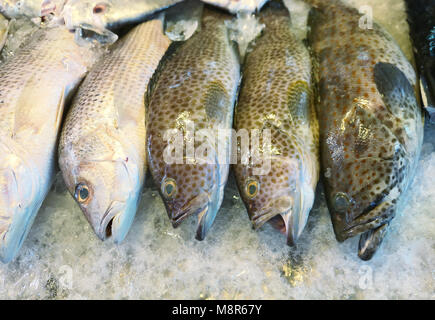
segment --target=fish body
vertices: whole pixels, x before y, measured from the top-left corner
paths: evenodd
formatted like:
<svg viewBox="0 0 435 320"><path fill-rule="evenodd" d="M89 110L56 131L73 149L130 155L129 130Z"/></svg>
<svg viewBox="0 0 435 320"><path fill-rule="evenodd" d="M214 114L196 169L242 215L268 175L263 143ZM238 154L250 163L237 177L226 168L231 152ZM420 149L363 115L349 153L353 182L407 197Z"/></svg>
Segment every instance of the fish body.
<svg viewBox="0 0 435 320"><path fill-rule="evenodd" d="M413 178L421 149L423 137L423 116L416 98L416 75L414 69L392 37L379 25L374 22L372 30L360 25L361 16L356 9L344 5L338 1L323 2L313 1L317 7L311 11L309 19L311 30L309 39L318 65L318 85L319 95L318 112L320 128L320 146L327 201L337 239L343 241L350 237L361 235L358 254L361 259L367 260L371 258L381 244L390 223L404 199L406 191Z"/></svg>
<svg viewBox="0 0 435 320"><path fill-rule="evenodd" d="M165 203L168 215L175 228L187 217L193 215L198 215L197 239L202 240L211 226L222 202L224 187L228 177L231 140L227 135L218 136L219 130L230 130L232 126L233 114L240 78L240 67L237 52L230 39L224 22L232 17L204 8L201 30L185 42L172 46L156 74L147 102L147 123L148 127L147 146L150 170ZM171 144L168 132L175 131L176 146L182 145L181 154L175 160L168 156ZM218 153L217 144L221 146L222 153ZM191 154L189 145L194 149Z"/></svg>
<svg viewBox="0 0 435 320"><path fill-rule="evenodd" d="M79 205L98 237L103 240L111 235L117 244L124 239L131 225L136 213L145 177L146 170L145 133L146 135L144 95L149 81L171 41L163 33L162 19L155 19L136 26L116 44L114 49L100 60L90 72L75 97L64 124L59 146L59 164L68 189Z"/></svg>
<svg viewBox="0 0 435 320"><path fill-rule="evenodd" d="M318 125L314 107L313 83L310 54L304 43L295 36L291 29L291 24L288 12L282 5L272 4L260 14L260 22L265 24L262 35L256 40L251 52L247 55L243 69L243 79L235 116L236 133L243 129L249 132L256 130L263 133L267 129L271 134L270 155L262 148L259 154L263 161L270 160L270 169L260 174L255 174L255 164L251 161L247 164L238 163L235 167L235 174L240 193L248 211L249 216L256 230L268 221L286 233L288 245L294 244L303 231L314 200L315 191L319 175L318 144Z"/></svg>
<svg viewBox="0 0 435 320"><path fill-rule="evenodd" d="M112 30L121 27L126 24L141 22L149 16L156 12L181 2L182 0L94 0L71 0L66 3L63 12L63 16L65 20L65 24L71 29L81 28L91 30L99 33L103 33L105 29Z"/></svg>
<svg viewBox="0 0 435 320"><path fill-rule="evenodd" d="M2 50L3 46L4 46L8 36L9 25L9 21L2 15L0 13L0 51Z"/></svg>
<svg viewBox="0 0 435 320"><path fill-rule="evenodd" d="M0 0L0 11L4 14L9 18L17 18L25 16L25 17L32 18L46 16L50 14L59 14L63 7L66 0Z"/></svg>
<svg viewBox="0 0 435 320"><path fill-rule="evenodd" d="M87 47L80 47L75 43L73 34L63 27L38 30L29 42L17 51L14 56L7 60L0 69L0 238L0 260L6 263L13 259L21 246L45 197L49 190L54 177L56 144L65 102L84 77L95 58L95 52Z"/></svg>
<svg viewBox="0 0 435 320"><path fill-rule="evenodd" d="M408 19L411 37L412 37L418 70L420 77L420 87L422 95L422 100L432 122L435 122L435 0L406 0Z"/></svg>
<svg viewBox="0 0 435 320"><path fill-rule="evenodd" d="M225 9L231 12L232 13L234 13L242 11L249 12L253 12L261 9L262 7L268 0L202 0L203 2L217 6Z"/></svg>

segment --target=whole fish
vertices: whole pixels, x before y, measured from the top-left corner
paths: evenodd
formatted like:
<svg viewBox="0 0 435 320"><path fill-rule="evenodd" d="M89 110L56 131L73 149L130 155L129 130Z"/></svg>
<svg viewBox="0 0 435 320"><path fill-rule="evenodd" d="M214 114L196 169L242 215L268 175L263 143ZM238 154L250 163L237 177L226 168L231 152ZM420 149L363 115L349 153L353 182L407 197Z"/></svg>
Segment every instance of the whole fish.
<svg viewBox="0 0 435 320"><path fill-rule="evenodd" d="M225 22L229 16L204 8L201 30L184 43L174 45L170 48L153 81L147 101L149 107L147 111L147 142L149 165L154 181L158 185L170 219L175 228L187 217L196 214L198 218L197 239L202 240L211 226L222 202L224 187L226 183L229 169L229 154L231 142L227 135L218 133L223 130L230 130L232 126L234 104L236 99L240 77L240 67L237 52L229 38ZM178 138L181 134L181 139L176 142L177 146L182 144L181 155L175 159L165 157L170 149L170 131L174 130ZM217 149L218 144L222 146L220 155ZM190 153L190 142L195 153Z"/></svg>
<svg viewBox="0 0 435 320"><path fill-rule="evenodd" d="M340 1L310 1L316 8L312 10L309 19L310 31L310 41L319 66L318 75L318 82L320 101L318 108L321 154L327 201L337 239L343 241L350 237L361 235L358 254L361 259L366 260L370 259L381 244L390 224L405 196L406 191L413 178L421 149L423 137L423 121L422 112L416 99L416 77L414 69L392 37L379 25L374 23L372 28L366 28L357 9L343 5Z"/></svg>
<svg viewBox="0 0 435 320"><path fill-rule="evenodd" d="M308 49L302 41L296 38L291 29L290 17L286 8L281 4L272 2L260 15L260 22L265 24L262 36L255 41L255 45L246 58L243 69L243 79L235 117L235 128L238 133L241 129L258 131L271 130L271 153L267 155L263 149L259 153L263 161L270 160L270 168L260 175L255 174L253 162L246 164L238 163L235 167L235 173L239 190L255 230L268 221L283 231L287 236L287 243L292 246L301 234L304 228L314 201L315 190L319 175L318 144L318 125L313 102L311 59Z"/></svg>
<svg viewBox="0 0 435 320"><path fill-rule="evenodd" d="M432 122L435 122L435 0L406 0L409 26L410 26L410 33L413 41L416 60L420 77L420 87L424 104Z"/></svg>
<svg viewBox="0 0 435 320"><path fill-rule="evenodd" d="M0 260L5 263L10 261L17 254L52 183L54 177L56 144L65 102L81 81L94 61L97 53L91 47L79 47L74 40L74 34L62 27L41 29L34 33L31 40L2 65L0 69Z"/></svg>
<svg viewBox="0 0 435 320"><path fill-rule="evenodd" d="M4 46L8 36L9 25L9 21L2 15L0 13L0 52L3 47Z"/></svg>
<svg viewBox="0 0 435 320"><path fill-rule="evenodd" d="M262 7L268 0L201 0L206 3L207 3L226 9L231 12L234 13L242 11L249 12L253 12L257 10L260 10Z"/></svg>
<svg viewBox="0 0 435 320"><path fill-rule="evenodd" d="M50 14L59 14L63 7L66 0L0 0L0 11L4 14L9 18L16 18L26 16L24 17L32 18L46 16Z"/></svg>
<svg viewBox="0 0 435 320"><path fill-rule="evenodd" d="M111 235L117 244L124 239L131 225L136 213L146 173L145 148L145 113L144 96L149 80L169 45L170 41L163 33L162 19L155 19L136 26L116 44L114 49L100 60L89 73L74 99L62 130L59 147L59 164L68 189L79 205L98 237L103 240Z"/></svg>
<svg viewBox="0 0 435 320"><path fill-rule="evenodd" d="M92 0L69 0L64 7L63 14L67 27L71 29L81 28L93 31L99 33L105 33L106 29L113 30L127 24L140 22L157 11L164 9L184 0Z"/></svg>

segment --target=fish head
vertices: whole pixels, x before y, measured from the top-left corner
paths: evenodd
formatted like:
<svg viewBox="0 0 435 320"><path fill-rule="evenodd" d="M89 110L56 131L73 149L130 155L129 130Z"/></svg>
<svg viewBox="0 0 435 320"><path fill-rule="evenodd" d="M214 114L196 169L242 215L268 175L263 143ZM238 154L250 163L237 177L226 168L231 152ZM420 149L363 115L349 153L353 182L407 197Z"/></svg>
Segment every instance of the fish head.
<svg viewBox="0 0 435 320"><path fill-rule="evenodd" d="M1 150L0 161L1 164L0 169L0 260L5 263L9 262L14 258L21 247L24 240L33 222L34 218L43 198L38 191L39 176L32 166L24 161L24 152L19 154L6 148L6 150ZM41 200L37 201L39 195Z"/></svg>
<svg viewBox="0 0 435 320"><path fill-rule="evenodd" d="M115 243L119 243L124 239L130 228L134 218L139 200L143 178L140 172L138 163L132 153L125 150L120 142L115 139L111 139L105 135L100 137L96 134L76 144L68 146L61 151L59 163L68 189L80 207L98 237L102 240L112 237Z"/></svg>
<svg viewBox="0 0 435 320"><path fill-rule="evenodd" d="M207 233L213 223L223 198L223 181L227 178L223 176L225 170L215 161L203 159L202 163L182 157L177 163L168 162L162 155L164 151L159 148L163 145L152 140L158 139L157 135L150 135L149 140L149 164L154 181L158 188L165 205L170 220L174 228L179 226L187 217L195 215L198 217L198 221L196 235L196 239L203 240Z"/></svg>
<svg viewBox="0 0 435 320"><path fill-rule="evenodd" d="M304 229L314 198L314 193L313 188L302 172L303 170L301 162L295 158L285 157L281 155L271 157L268 170L264 170L261 175L256 175L255 168L250 165L239 164L235 166L235 174L240 193L247 209L250 218L253 224L254 229L258 229L267 222L286 235L288 245L294 245Z"/></svg>

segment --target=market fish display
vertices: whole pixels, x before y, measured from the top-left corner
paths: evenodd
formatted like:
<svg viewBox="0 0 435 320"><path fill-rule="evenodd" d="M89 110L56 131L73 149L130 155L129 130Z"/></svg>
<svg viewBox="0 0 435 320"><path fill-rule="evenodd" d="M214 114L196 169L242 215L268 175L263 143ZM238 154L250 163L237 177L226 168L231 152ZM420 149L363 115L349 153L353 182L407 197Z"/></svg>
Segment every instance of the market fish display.
<svg viewBox="0 0 435 320"><path fill-rule="evenodd" d="M31 40L20 48L15 55L2 64L0 70L0 261L5 262L11 261L20 248L51 185L54 177L56 143L65 103L83 78L94 61L97 52L89 47L79 47L74 40L74 34L62 27L46 29L40 29L33 35Z"/></svg>
<svg viewBox="0 0 435 320"><path fill-rule="evenodd" d="M96 64L83 83L74 99L63 128L59 148L59 163L64 179L69 191L75 199L99 238L103 240L111 235L117 244L124 239L133 221L139 202L146 171L145 150L145 140L146 136L144 95L150 78L171 42L163 33L163 19L154 19L137 26L118 42L112 52L107 54Z"/></svg>
<svg viewBox="0 0 435 320"><path fill-rule="evenodd" d="M236 110L235 123L236 133L243 129L250 131L257 130L263 132L268 129L271 134L271 143L270 150L261 149L259 156L263 161L270 160L270 169L260 174L255 173L256 167L251 158L249 164L238 163L235 167L235 174L240 193L243 199L255 230L268 221L286 233L288 245L293 245L301 234L304 228L314 201L315 191L319 175L318 144L318 125L313 102L311 59L307 47L292 33L289 13L282 4L272 3L260 15L260 22L265 24L262 36L256 40L252 51L247 55L243 69L243 80Z"/></svg>
<svg viewBox="0 0 435 320"><path fill-rule="evenodd" d="M310 41L319 65L318 82L320 101L318 108L321 154L327 201L337 239L343 241L350 237L361 235L358 254L361 259L367 260L371 258L380 245L413 177L421 149L423 137L423 124L422 113L416 99L416 76L413 68L391 36L375 22L371 30L360 25L361 16L356 9L348 7L337 1L307 1L318 7L311 12L309 22L311 28Z"/></svg>
<svg viewBox="0 0 435 320"><path fill-rule="evenodd" d="M240 11L249 12L253 12L257 10L260 10L262 7L268 0L201 0L206 3L207 3L226 9L231 12L233 13L242 12Z"/></svg>
<svg viewBox="0 0 435 320"><path fill-rule="evenodd" d="M67 0L0 0L0 12L4 14L10 18L16 18L24 16L28 18L33 18L37 17L46 16L50 14L59 14Z"/></svg>
<svg viewBox="0 0 435 320"><path fill-rule="evenodd" d="M422 101L429 115L432 122L435 122L435 0L406 0L407 10L411 36L413 41L416 60L420 77L420 86L422 97Z"/></svg>
<svg viewBox="0 0 435 320"><path fill-rule="evenodd" d="M147 144L150 170L155 182L158 186L172 224L176 228L187 216L196 215L198 219L196 238L202 240L210 228L221 205L229 168L230 139L226 135L218 136L219 129L231 129L232 125L234 104L240 79L240 68L236 49L230 41L225 23L229 16L204 8L201 30L184 43L172 45L154 78L147 102L149 106L147 110ZM171 145L182 146L181 152L172 157ZM220 149L226 154L218 154L217 143L224 147Z"/></svg>
<svg viewBox="0 0 435 320"><path fill-rule="evenodd" d="M63 12L63 16L66 26L71 29L75 29L79 28L92 31L104 35L108 38L113 35L107 30L112 30L128 24L141 22L154 13L158 11L169 7L183 0L91 0L69 0L65 5Z"/></svg>

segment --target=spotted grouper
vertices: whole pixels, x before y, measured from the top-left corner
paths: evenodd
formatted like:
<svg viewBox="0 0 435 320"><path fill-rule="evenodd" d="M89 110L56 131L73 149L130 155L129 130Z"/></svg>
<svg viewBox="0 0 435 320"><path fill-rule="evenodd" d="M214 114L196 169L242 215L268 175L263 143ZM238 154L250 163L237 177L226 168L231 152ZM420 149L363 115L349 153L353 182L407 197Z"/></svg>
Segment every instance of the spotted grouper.
<svg viewBox="0 0 435 320"><path fill-rule="evenodd" d="M292 33L289 13L281 3L271 3L260 15L260 22L266 25L263 32L246 58L243 69L243 81L236 111L235 129L239 135L242 129L249 132L270 130L271 135L270 154L262 148L259 155L263 162L270 161L270 167L267 171L256 173L257 164L252 160L244 164L240 162L234 167L239 190L246 206L255 230L268 221L286 233L288 245L293 245L301 234L306 224L313 202L319 175L318 144L318 125L314 107L312 72L310 54L305 44ZM243 150L242 146L238 149Z"/></svg>
<svg viewBox="0 0 435 320"><path fill-rule="evenodd" d="M324 172L327 202L337 240L342 241L361 234L358 255L363 260L370 260L381 244L393 219L404 200L406 191L413 178L421 149L423 137L423 121L422 112L416 99L416 75L414 69L392 37L378 24L374 23L372 28L364 24L364 20L358 10L344 5L339 1L306 1L314 5L309 18L311 30L309 39L318 64L318 81L319 97L318 110L320 129L320 140L321 160Z"/></svg>
<svg viewBox="0 0 435 320"><path fill-rule="evenodd" d="M214 220L222 202L224 189L229 171L229 152L232 138L224 132L232 128L233 114L240 78L240 65L236 48L230 40L225 22L232 17L204 7L201 29L185 42L171 47L154 77L147 99L147 123L148 129L147 144L150 170L155 182L158 186L172 224L176 228L186 217L196 215L198 219L196 238L200 240L204 239ZM172 144L183 149L173 155Z"/></svg>

